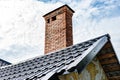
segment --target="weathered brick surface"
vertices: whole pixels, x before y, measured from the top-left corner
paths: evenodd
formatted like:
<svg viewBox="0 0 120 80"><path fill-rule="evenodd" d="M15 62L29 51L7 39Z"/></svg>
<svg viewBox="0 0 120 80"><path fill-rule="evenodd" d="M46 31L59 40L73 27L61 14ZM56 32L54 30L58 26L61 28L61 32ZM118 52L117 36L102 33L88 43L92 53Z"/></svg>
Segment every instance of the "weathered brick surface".
<svg viewBox="0 0 120 80"><path fill-rule="evenodd" d="M45 54L50 52L58 50L69 46L73 44L72 28L72 19L73 11L69 10L71 9L66 6L64 6L60 8L55 10L56 11L51 12L44 16L46 22L45 26L46 24L45 39ZM56 16L56 20L52 20L54 16Z"/></svg>

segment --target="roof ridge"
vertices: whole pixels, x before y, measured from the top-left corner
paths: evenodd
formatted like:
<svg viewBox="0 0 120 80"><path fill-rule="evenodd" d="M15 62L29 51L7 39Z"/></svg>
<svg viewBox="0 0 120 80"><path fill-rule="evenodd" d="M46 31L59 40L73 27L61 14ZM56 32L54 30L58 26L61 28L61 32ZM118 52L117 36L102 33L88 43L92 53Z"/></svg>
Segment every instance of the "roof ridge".
<svg viewBox="0 0 120 80"><path fill-rule="evenodd" d="M52 54L55 54L53 53L58 52L62 50L67 49L76 45L84 43L91 40L98 39L105 36L109 38L110 38L110 35L108 34L104 34L106 35L98 36L100 37L90 39L76 44L72 45L68 47L64 48L51 52L47 54L45 54L38 56L27 59L16 63L14 63L10 65L7 66L10 66L15 65L26 62L31 60L45 56ZM5 66L3 67L8 67L6 66Z"/></svg>

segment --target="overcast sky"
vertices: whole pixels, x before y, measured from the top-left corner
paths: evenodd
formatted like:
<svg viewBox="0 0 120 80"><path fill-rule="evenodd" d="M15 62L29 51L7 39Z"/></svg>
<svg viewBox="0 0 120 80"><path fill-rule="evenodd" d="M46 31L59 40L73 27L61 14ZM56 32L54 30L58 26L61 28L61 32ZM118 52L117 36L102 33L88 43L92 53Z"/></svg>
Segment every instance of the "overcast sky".
<svg viewBox="0 0 120 80"><path fill-rule="evenodd" d="M112 43L115 50L117 54L118 58L120 58L120 0L0 0L0 58L10 62L15 63L34 57L39 56L44 54L44 41L45 23L44 19L42 16L47 13L65 4L68 4L75 12L73 16L73 28L74 44L78 43L106 34L110 34Z"/></svg>

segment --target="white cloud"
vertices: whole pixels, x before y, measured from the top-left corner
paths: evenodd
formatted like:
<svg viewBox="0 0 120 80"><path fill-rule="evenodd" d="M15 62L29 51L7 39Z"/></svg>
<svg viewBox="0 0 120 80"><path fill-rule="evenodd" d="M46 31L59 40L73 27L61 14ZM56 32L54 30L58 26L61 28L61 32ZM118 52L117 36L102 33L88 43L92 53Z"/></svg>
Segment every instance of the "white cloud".
<svg viewBox="0 0 120 80"><path fill-rule="evenodd" d="M44 30L45 32L44 18L42 16L48 12L62 5L62 3L50 4L51 3L45 4L46 3L30 0L1 0L0 3L0 12L1 10L0 17L0 45L1 57L11 62L14 62L24 60L24 59L32 57L43 54L44 46ZM15 52L14 52L14 48L11 48L12 45L16 45L16 47L20 45L20 46L22 50L18 49L20 48L15 48L15 49L21 51L17 53ZM32 49L33 50L29 52L28 48L27 50L26 50L22 48L27 47L31 49L30 46L31 47L35 49L35 50ZM51 7L48 7L49 6ZM22 51L24 52L21 52ZM17 55L14 55L15 54ZM22 57L23 56L25 57Z"/></svg>
<svg viewBox="0 0 120 80"><path fill-rule="evenodd" d="M120 40L120 36L119 38L120 30L119 32L120 26L119 27L120 19L120 15L117 14L117 15L113 13L117 13L119 12L118 5L114 5L117 3L111 2L109 4L111 5L102 7L102 9L99 9L99 7L92 7L92 5L90 5L94 2L92 0L91 2L87 2L90 4L86 4L89 6L85 6L81 7L78 5L77 4L75 11L77 12L74 15L73 21L74 27L73 25L74 29L74 43L77 43L82 42L89 39L105 34L109 33L111 37L111 40L113 44L113 48L114 47L119 59L120 59L120 53L119 55L120 49L119 51L120 45L119 47ZM86 2L81 3L83 4L87 3ZM96 17L93 17L93 15L96 15ZM111 11L116 11L114 12L109 12ZM108 2L108 1L106 2L107 4ZM102 6L102 5L103 4L99 5ZM84 7L84 9L82 8Z"/></svg>
<svg viewBox="0 0 120 80"><path fill-rule="evenodd" d="M116 0L116 2L112 1L113 2L104 0L103 2L106 4L110 4L106 6L106 5L99 4L100 7L96 6L93 6L97 0L79 0L81 1L76 0L72 0L66 1L68 0L52 1L50 3L50 1L46 3L41 0L37 1L38 0L0 0L0 11L2 11L0 14L0 53L1 51L0 58L2 55L2 58L7 60L11 62L15 62L27 59L31 57L37 56L43 54L44 46L44 32L45 30L44 19L42 16L47 13L64 4L68 4L75 12L73 16L74 39L74 43L78 43L92 38L95 37L102 35L106 33L110 33L110 36L111 34L113 44L115 47L116 52L119 53L120 52L119 49L120 37L117 36L120 34L120 32L118 31L120 28L119 27L120 15L117 14L117 17L112 14L116 12L111 12L111 10L113 11L117 11L119 10L115 10L118 6L117 1L119 1L120 2L119 0ZM17 47L13 48L12 48L10 47L14 45ZM108 17L111 15L113 17ZM119 59L120 57L120 56L118 53ZM17 52L15 51L16 49L17 51ZM105 12L105 16L104 14Z"/></svg>
<svg viewBox="0 0 120 80"><path fill-rule="evenodd" d="M95 26L99 28L97 30L99 33L99 30L103 30L105 34L106 32L110 34L112 43L115 50L117 54L119 59L120 59L120 53L119 55L120 49L120 36L119 38L120 30L119 32L120 27L119 22L120 24L120 16L118 17L106 18L102 20L98 23L99 24Z"/></svg>

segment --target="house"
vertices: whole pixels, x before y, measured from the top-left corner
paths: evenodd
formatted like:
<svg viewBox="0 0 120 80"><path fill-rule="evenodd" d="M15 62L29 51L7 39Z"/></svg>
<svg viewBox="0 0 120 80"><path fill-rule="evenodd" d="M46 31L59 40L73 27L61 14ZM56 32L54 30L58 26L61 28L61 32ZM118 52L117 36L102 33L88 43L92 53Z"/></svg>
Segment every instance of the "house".
<svg viewBox="0 0 120 80"><path fill-rule="evenodd" d="M120 65L115 52L113 48L112 44L110 40L110 36L107 34L101 36L84 42L77 44L73 45L72 26L72 16L74 12L68 5L64 5L59 8L58 8L43 16L45 19L46 23L45 42L45 55L36 57L17 64L13 64L6 66L0 67L0 80L120 80Z"/></svg>

